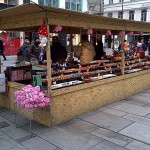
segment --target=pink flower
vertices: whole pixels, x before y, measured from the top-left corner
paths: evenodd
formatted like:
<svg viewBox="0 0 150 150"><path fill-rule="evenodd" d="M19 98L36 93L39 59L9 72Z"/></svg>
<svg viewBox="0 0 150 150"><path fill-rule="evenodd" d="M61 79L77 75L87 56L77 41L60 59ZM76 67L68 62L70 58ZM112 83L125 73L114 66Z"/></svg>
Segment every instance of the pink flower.
<svg viewBox="0 0 150 150"><path fill-rule="evenodd" d="M106 36L110 36L111 34L111 30L107 30L106 35Z"/></svg>
<svg viewBox="0 0 150 150"><path fill-rule="evenodd" d="M62 26L58 25L57 25L54 30L56 32L60 32L62 30Z"/></svg>
<svg viewBox="0 0 150 150"><path fill-rule="evenodd" d="M91 28L89 28L87 32L88 35L92 35L93 33L93 29Z"/></svg>

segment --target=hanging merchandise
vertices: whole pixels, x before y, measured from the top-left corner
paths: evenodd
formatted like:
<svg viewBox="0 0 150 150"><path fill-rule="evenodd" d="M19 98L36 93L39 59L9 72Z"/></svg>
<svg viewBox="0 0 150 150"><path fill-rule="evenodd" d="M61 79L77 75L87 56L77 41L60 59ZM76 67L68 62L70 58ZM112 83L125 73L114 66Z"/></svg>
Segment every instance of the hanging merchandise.
<svg viewBox="0 0 150 150"><path fill-rule="evenodd" d="M145 35L144 34L141 30L140 35L141 36Z"/></svg>
<svg viewBox="0 0 150 150"><path fill-rule="evenodd" d="M54 31L56 32L60 32L62 30L62 26L58 25L56 26L55 27Z"/></svg>
<svg viewBox="0 0 150 150"><path fill-rule="evenodd" d="M113 35L111 33L111 30L107 30L106 35L107 36Z"/></svg>
<svg viewBox="0 0 150 150"><path fill-rule="evenodd" d="M47 28L45 24L43 24L43 26L42 24L38 30L38 34L41 35L46 36L47 38L48 35Z"/></svg>
<svg viewBox="0 0 150 150"><path fill-rule="evenodd" d="M125 35L125 31L120 31L119 34L119 36L124 36Z"/></svg>
<svg viewBox="0 0 150 150"><path fill-rule="evenodd" d="M89 28L87 32L88 35L92 35L93 33L93 29L91 28Z"/></svg>
<svg viewBox="0 0 150 150"><path fill-rule="evenodd" d="M131 36L135 33L132 31L131 32L130 31L128 35Z"/></svg>

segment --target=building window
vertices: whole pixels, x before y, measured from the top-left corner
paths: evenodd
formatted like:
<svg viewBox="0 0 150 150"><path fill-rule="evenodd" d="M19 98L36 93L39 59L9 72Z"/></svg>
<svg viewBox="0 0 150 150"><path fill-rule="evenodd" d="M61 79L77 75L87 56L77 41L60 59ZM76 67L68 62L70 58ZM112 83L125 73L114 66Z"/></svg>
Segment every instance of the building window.
<svg viewBox="0 0 150 150"><path fill-rule="evenodd" d="M112 13L108 13L108 17L111 17L112 19Z"/></svg>
<svg viewBox="0 0 150 150"><path fill-rule="evenodd" d="M129 11L129 20L134 20L134 11Z"/></svg>
<svg viewBox="0 0 150 150"><path fill-rule="evenodd" d="M41 5L44 5L52 7L57 7L58 9L58 0L40 0L37 2Z"/></svg>
<svg viewBox="0 0 150 150"><path fill-rule="evenodd" d="M123 14L122 11L120 12L118 12L118 18L123 18Z"/></svg>
<svg viewBox="0 0 150 150"><path fill-rule="evenodd" d="M113 4L113 0L109 0L109 4Z"/></svg>
<svg viewBox="0 0 150 150"><path fill-rule="evenodd" d="M82 4L82 0L65 0L65 8L70 10L81 11Z"/></svg>
<svg viewBox="0 0 150 150"><path fill-rule="evenodd" d="M120 3L124 2L124 0L119 0Z"/></svg>
<svg viewBox="0 0 150 150"><path fill-rule="evenodd" d="M147 17L147 10L141 10L141 21L146 21Z"/></svg>
<svg viewBox="0 0 150 150"><path fill-rule="evenodd" d="M30 3L30 0L23 0L23 3Z"/></svg>

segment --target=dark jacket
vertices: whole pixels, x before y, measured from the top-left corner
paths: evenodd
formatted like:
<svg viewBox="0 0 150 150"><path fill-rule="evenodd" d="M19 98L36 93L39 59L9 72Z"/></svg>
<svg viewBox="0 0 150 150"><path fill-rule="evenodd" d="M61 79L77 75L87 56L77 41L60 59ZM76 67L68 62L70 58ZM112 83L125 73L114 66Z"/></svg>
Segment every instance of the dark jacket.
<svg viewBox="0 0 150 150"><path fill-rule="evenodd" d="M38 43L37 45L35 41L30 47L29 50L29 56L30 58L33 57L38 60L39 60L40 53L40 49L41 49Z"/></svg>
<svg viewBox="0 0 150 150"><path fill-rule="evenodd" d="M4 51L3 41L1 39L0 42L0 51Z"/></svg>
<svg viewBox="0 0 150 150"><path fill-rule="evenodd" d="M102 41L98 41L97 45L95 45L95 52L96 54L94 58L96 60L100 60L101 58L104 54L103 45Z"/></svg>
<svg viewBox="0 0 150 150"><path fill-rule="evenodd" d="M57 62L62 64L63 63L64 63L67 57L67 51L65 47L60 44L62 43L58 42L53 42L51 48L51 57L52 63L57 63Z"/></svg>
<svg viewBox="0 0 150 150"><path fill-rule="evenodd" d="M29 61L29 51L30 45L28 45L24 43L19 49L18 52L18 56L23 56L23 57L25 61Z"/></svg>

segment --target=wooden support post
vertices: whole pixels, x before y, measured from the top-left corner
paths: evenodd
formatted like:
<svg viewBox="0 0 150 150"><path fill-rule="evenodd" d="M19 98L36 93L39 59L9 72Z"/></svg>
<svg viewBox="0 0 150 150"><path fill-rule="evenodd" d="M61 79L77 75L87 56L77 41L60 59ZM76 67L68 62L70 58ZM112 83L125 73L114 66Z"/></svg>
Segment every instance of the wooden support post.
<svg viewBox="0 0 150 150"><path fill-rule="evenodd" d="M47 39L48 37L46 48L47 64L47 73L48 87L48 95L50 98L51 92L51 56L50 43L50 37L49 32L50 34L49 30L49 26L47 21L47 27L48 35Z"/></svg>
<svg viewBox="0 0 150 150"><path fill-rule="evenodd" d="M125 69L125 57L124 46L124 42L125 36L122 36L121 39L121 71L122 75L124 75Z"/></svg>

